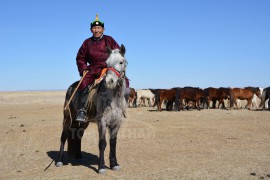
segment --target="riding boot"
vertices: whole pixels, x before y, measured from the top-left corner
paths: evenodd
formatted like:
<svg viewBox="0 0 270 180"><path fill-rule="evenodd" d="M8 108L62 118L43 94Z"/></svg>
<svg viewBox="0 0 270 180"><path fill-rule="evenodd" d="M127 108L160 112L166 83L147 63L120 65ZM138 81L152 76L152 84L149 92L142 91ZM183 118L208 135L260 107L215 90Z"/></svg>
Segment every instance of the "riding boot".
<svg viewBox="0 0 270 180"><path fill-rule="evenodd" d="M77 115L76 121L81 122L86 122L87 108L87 103L89 92L89 90L87 86L84 90L78 91L79 99L79 103L78 110L79 108Z"/></svg>

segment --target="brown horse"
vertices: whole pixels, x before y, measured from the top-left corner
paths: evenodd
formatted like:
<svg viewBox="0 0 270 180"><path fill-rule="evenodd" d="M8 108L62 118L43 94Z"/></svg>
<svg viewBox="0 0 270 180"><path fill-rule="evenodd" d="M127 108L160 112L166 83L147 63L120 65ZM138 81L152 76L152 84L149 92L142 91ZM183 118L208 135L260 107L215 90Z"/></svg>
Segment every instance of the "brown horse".
<svg viewBox="0 0 270 180"><path fill-rule="evenodd" d="M208 109L209 107L210 101L212 101L212 108L216 109L216 101L219 101L218 106L219 109L220 105L221 104L222 104L222 108L225 108L224 101L224 99L229 99L230 97L230 90L229 88L225 88L219 87L221 88L214 88L210 87L205 89L204 90L205 97L206 99Z"/></svg>
<svg viewBox="0 0 270 180"><path fill-rule="evenodd" d="M130 88L130 93L128 99L128 107L137 107L137 103L136 102L137 98L137 94L134 88Z"/></svg>
<svg viewBox="0 0 270 180"><path fill-rule="evenodd" d="M163 101L166 100L170 103L171 103L172 106L172 102L176 101L175 100L176 94L176 89L174 88L172 89L163 89L156 92L155 97L155 101L153 107L157 105L157 111L162 111L161 106ZM165 108L168 110L172 107L171 106L169 107Z"/></svg>
<svg viewBox="0 0 270 180"><path fill-rule="evenodd" d="M204 98L204 91L202 89L195 87L185 87L183 88L177 88L177 95L175 103L176 105L176 109L181 110L179 109L183 110L183 101L184 99L186 103L187 102L192 101L197 109L200 110L200 103Z"/></svg>
<svg viewBox="0 0 270 180"><path fill-rule="evenodd" d="M243 88L235 88L231 89L231 109L235 103L236 106L238 110L239 108L236 101L238 99L243 100L247 100L247 104L245 108L246 108L250 109L252 102L253 95L255 94L259 97L261 97L261 95L259 87L247 87Z"/></svg>

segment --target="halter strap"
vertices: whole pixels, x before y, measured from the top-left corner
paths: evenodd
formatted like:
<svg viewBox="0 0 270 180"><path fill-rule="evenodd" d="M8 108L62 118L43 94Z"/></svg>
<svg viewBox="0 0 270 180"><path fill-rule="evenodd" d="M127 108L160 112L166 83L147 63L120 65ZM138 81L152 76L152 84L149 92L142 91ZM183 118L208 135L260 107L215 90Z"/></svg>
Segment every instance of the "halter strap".
<svg viewBox="0 0 270 180"><path fill-rule="evenodd" d="M112 71L119 77L122 75L115 69L111 67L110 67L106 69L108 70L107 71L111 70Z"/></svg>

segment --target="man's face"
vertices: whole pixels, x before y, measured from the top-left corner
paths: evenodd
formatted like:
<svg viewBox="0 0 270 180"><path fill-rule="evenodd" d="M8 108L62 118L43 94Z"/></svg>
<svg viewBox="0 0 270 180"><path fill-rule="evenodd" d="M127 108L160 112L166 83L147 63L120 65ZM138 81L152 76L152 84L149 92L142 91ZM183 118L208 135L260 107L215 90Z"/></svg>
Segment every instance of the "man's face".
<svg viewBox="0 0 270 180"><path fill-rule="evenodd" d="M95 27L91 28L91 31L94 37L98 38L101 37L102 33L103 35L104 30L105 29L100 26L93 26Z"/></svg>

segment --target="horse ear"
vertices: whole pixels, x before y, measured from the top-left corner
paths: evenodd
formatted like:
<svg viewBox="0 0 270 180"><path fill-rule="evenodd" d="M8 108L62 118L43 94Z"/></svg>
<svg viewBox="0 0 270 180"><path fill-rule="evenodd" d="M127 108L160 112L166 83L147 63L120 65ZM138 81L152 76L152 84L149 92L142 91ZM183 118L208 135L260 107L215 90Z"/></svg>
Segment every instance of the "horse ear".
<svg viewBox="0 0 270 180"><path fill-rule="evenodd" d="M120 52L121 54L124 58L124 56L126 52L125 46L122 44L121 43Z"/></svg>
<svg viewBox="0 0 270 180"><path fill-rule="evenodd" d="M106 46L106 49L107 53L111 54L112 53L112 49L108 46Z"/></svg>

